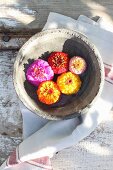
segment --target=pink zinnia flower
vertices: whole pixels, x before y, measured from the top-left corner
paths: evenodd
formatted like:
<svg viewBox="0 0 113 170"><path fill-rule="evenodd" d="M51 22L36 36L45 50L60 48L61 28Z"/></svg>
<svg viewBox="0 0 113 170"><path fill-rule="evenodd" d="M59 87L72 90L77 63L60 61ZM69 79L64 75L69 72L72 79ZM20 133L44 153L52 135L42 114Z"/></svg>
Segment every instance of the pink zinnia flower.
<svg viewBox="0 0 113 170"><path fill-rule="evenodd" d="M69 69L72 73L80 75L78 74L81 74L85 72L87 66L86 62L82 57L78 56L75 56L71 58L69 64Z"/></svg>
<svg viewBox="0 0 113 170"><path fill-rule="evenodd" d="M34 61L27 70L26 76L28 81L32 84L36 86L37 86L42 82L49 80L52 80L54 76L54 73L51 67L48 63L48 62L41 59L37 59L39 60Z"/></svg>

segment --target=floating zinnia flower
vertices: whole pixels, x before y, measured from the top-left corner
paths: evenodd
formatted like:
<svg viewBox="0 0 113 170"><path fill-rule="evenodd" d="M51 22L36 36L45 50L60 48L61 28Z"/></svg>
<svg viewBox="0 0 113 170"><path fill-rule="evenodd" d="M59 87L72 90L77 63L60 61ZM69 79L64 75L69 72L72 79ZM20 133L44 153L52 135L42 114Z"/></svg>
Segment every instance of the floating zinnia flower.
<svg viewBox="0 0 113 170"><path fill-rule="evenodd" d="M77 74L81 74L85 71L87 66L86 61L81 57L79 56L75 56L71 58L69 64L69 70L73 73Z"/></svg>
<svg viewBox="0 0 113 170"><path fill-rule="evenodd" d="M70 95L71 94L76 94L79 90L81 86L81 81L79 76L74 74L70 72L66 72L68 73L64 73L59 76L58 76L57 80L57 84L61 92L64 94Z"/></svg>
<svg viewBox="0 0 113 170"><path fill-rule="evenodd" d="M61 52L55 52L51 53L51 54L48 59L48 62L52 68L55 74L60 74L68 71L69 61L68 54Z"/></svg>
<svg viewBox="0 0 113 170"><path fill-rule="evenodd" d="M49 80L52 80L54 76L54 73L51 67L48 63L48 62L41 59L37 59L39 60L34 61L29 67L27 70L26 75L28 81L32 84L36 86L37 86L42 82Z"/></svg>
<svg viewBox="0 0 113 170"><path fill-rule="evenodd" d="M44 81L46 82L42 82L39 86L37 91L38 99L43 103L47 104L48 105L56 103L59 99L60 97L61 92L60 91L56 83L52 81Z"/></svg>

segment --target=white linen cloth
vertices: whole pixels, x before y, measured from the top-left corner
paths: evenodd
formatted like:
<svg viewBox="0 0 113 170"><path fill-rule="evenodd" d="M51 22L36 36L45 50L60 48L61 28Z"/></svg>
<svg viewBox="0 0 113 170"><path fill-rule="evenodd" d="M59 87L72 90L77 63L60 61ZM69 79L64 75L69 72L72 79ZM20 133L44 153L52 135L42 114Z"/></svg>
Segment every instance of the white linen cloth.
<svg viewBox="0 0 113 170"><path fill-rule="evenodd" d="M84 138L90 134L98 125L102 121L107 119L109 111L111 110L113 103L113 45L112 47L113 41L113 35L112 31L109 26L104 28L104 22L100 19L97 23L93 21L85 16L80 16L77 21L72 18L55 13L50 13L46 24L43 30L47 29L58 28L66 28L78 31L86 35L95 45L98 49L102 57L105 67L105 76L106 74L105 80L104 87L101 95L93 107L89 111L89 112L81 117L82 121L77 118L69 119L71 120L50 121L46 120L35 115L22 106L21 109L23 117L23 134L25 140L21 143L16 151L12 155L13 161L16 155L16 159L14 162L15 164L17 161L17 165L13 166L7 161L1 166L0 170L7 168L10 170L30 170L41 169L37 166L47 169L51 169L51 165L48 162L49 158L50 158L57 152L65 148L70 147L77 143ZM10 167L8 168L6 165L7 162ZM18 150L19 151L19 155L17 159L17 156ZM38 157L39 160L34 162ZM42 161L40 161L40 158L42 158ZM45 157L46 161L43 160ZM99 24L100 21L100 26Z"/></svg>

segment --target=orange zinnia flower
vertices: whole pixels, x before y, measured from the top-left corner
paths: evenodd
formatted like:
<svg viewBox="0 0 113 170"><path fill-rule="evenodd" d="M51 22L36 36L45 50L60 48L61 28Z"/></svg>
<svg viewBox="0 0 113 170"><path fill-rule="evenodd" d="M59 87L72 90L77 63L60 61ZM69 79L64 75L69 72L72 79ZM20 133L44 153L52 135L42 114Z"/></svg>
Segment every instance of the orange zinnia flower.
<svg viewBox="0 0 113 170"><path fill-rule="evenodd" d="M42 82L39 86L37 92L38 97L41 102L47 104L48 105L56 103L59 99L60 97L61 92L60 91L56 83L52 81L44 81L46 82Z"/></svg>
<svg viewBox="0 0 113 170"><path fill-rule="evenodd" d="M79 90L81 86L81 81L79 76L74 74L70 72L66 72L68 73L64 73L60 75L57 79L57 84L61 92L64 94L70 95L71 94L76 94Z"/></svg>

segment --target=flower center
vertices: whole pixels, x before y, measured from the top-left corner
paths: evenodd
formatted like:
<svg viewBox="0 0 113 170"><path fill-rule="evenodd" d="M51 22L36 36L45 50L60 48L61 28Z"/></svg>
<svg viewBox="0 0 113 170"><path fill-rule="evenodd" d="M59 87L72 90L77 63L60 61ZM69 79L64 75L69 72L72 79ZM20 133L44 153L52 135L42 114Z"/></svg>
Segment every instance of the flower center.
<svg viewBox="0 0 113 170"><path fill-rule="evenodd" d="M64 64L64 58L61 57L61 55L56 55L54 59L53 60L54 65L57 66Z"/></svg>
<svg viewBox="0 0 113 170"><path fill-rule="evenodd" d="M34 70L34 72L37 76L39 74L40 70L40 68L39 67L35 67Z"/></svg>
<svg viewBox="0 0 113 170"><path fill-rule="evenodd" d="M77 69L81 67L79 66L81 66L79 62L73 64L75 69L76 67Z"/></svg>
<svg viewBox="0 0 113 170"><path fill-rule="evenodd" d="M82 60L78 60L74 62L73 65L74 68L79 70L83 68L84 66L84 62Z"/></svg>
<svg viewBox="0 0 113 170"><path fill-rule="evenodd" d="M41 76L40 77L40 78L44 78L44 69L39 67L35 67L34 70L35 77Z"/></svg>
<svg viewBox="0 0 113 170"><path fill-rule="evenodd" d="M68 79L66 83L67 85L72 83L72 79Z"/></svg>
<svg viewBox="0 0 113 170"><path fill-rule="evenodd" d="M49 89L48 92L50 94L54 93L53 92L53 89Z"/></svg>

